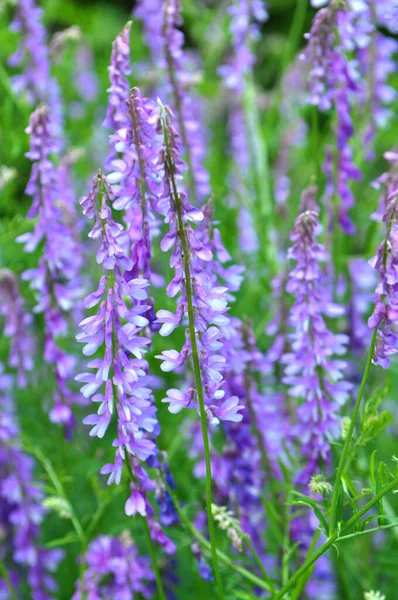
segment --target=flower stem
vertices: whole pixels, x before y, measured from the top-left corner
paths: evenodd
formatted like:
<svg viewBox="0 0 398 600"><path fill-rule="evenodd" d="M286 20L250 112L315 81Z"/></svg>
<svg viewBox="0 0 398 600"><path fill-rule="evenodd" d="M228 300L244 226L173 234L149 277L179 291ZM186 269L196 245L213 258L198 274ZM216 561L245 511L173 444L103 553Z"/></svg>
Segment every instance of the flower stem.
<svg viewBox="0 0 398 600"><path fill-rule="evenodd" d="M151 558L152 565L155 575L156 584L158 593L160 600L166 600L166 598L159 569L157 562L156 552L154 544L151 535L149 525L147 519L143 517L144 524L147 535L149 550Z"/></svg>
<svg viewBox="0 0 398 600"><path fill-rule="evenodd" d="M377 328L375 328L372 337L371 343L365 368L354 409L352 415L351 421L347 436L345 440L336 475L331 503L330 528L330 537L335 534L337 523L336 524L338 496L341 480L345 465L347 460L350 444L358 415L365 388L368 378L374 352L376 342Z"/></svg>
<svg viewBox="0 0 398 600"><path fill-rule="evenodd" d="M219 594L220 600L224 599L223 588L218 563L216 539L212 510L212 483L210 449L207 422L207 418L199 358L196 335L194 310L193 305L193 290L191 278L189 258L189 248L183 219L181 198L178 192L177 186L174 174L174 165L172 157L167 126L164 121L163 125L166 154L166 162L172 188L172 195L177 213L178 225L178 231L182 245L187 303L189 328L192 350L192 358L200 412L201 423L206 469L206 506L208 521L208 526L211 546L213 566Z"/></svg>
<svg viewBox="0 0 398 600"><path fill-rule="evenodd" d="M244 537L244 542L249 549L265 580L268 585L271 592L275 594L275 587L270 577L264 567L260 558L253 545L248 537Z"/></svg>
<svg viewBox="0 0 398 600"><path fill-rule="evenodd" d="M288 591L335 542L339 541L339 535L335 532L314 554L309 557L290 579L275 596L272 596L272 600L282 600ZM397 477L374 497L347 522L341 528L341 534L350 529L361 517L384 497L387 493L395 488L398 484L398 477Z"/></svg>

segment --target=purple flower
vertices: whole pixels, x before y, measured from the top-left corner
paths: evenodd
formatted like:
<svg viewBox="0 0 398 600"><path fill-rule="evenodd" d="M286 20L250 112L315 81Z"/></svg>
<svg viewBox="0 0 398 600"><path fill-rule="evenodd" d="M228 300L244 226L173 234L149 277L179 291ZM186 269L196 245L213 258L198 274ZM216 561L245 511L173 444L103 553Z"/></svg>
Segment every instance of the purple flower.
<svg viewBox="0 0 398 600"><path fill-rule="evenodd" d="M45 338L44 355L45 361L51 365L55 381L54 397L55 407L49 415L53 422L61 423L69 430L75 422L70 406L79 400L68 386L74 367L75 359L58 346L58 338L68 333L68 313L73 309L75 301L81 296L80 270L82 262L80 243L76 235L71 201L67 198L68 190L63 189L60 173L51 160L51 154L57 152L58 146L53 134L50 111L48 107L41 105L32 113L27 131L30 135L30 149L27 155L33 164L30 178L25 192L32 197L33 202L27 217L36 219L33 231L19 236L17 241L25 243L25 252L34 252L41 241L43 245L43 254L37 267L23 272L22 279L30 281L30 287L35 293L37 303L35 308L35 312L43 312L45 323Z"/></svg>
<svg viewBox="0 0 398 600"><path fill-rule="evenodd" d="M181 136L183 148L190 171L190 201L201 203L210 194L209 175L203 164L206 153L206 148L203 133L203 125L198 118L200 111L198 101L192 91L197 78L196 74L191 72L184 49L184 35L180 28L182 24L180 0L142 0L138 5L134 14L143 21L146 40L152 52L153 59L157 67L163 71L167 69L170 97L168 101L176 115Z"/></svg>
<svg viewBox="0 0 398 600"><path fill-rule="evenodd" d="M390 151L384 155L391 164L391 172L383 174L375 185L383 184L384 191L380 205L375 217L385 223L387 230L386 238L380 245L376 256L369 261L370 266L377 270L380 275L380 282L376 288L374 312L369 319L368 324L371 329L377 328L376 346L373 358L374 364L378 364L384 368L388 368L390 364L389 356L398 352L398 337L397 333L398 311L398 280L397 276L398 270L398 230L397 221L398 180L395 170L398 160L398 155Z"/></svg>
<svg viewBox="0 0 398 600"><path fill-rule="evenodd" d="M358 77L355 64L349 60L347 52L353 49L354 32L352 23L353 13L338 2L331 2L328 7L322 8L315 16L310 32L305 36L308 40L308 44L301 58L310 66L309 81L310 94L309 102L323 111L335 108L337 116L336 135L336 149L333 157L337 174L335 191L341 199L341 204L339 210L339 223L345 233L352 235L355 231L355 227L347 212L355 204L349 181L360 179L361 173L353 162L353 152L349 144L354 132L351 116L353 99L359 90L357 81Z"/></svg>
<svg viewBox="0 0 398 600"><path fill-rule="evenodd" d="M201 381L203 386L205 403L209 420L216 419L226 419L241 420L238 403L234 398L225 404L222 372L225 365L225 359L220 352L222 345L222 330L229 322L226 312L228 308L227 288L219 285L207 274L208 269L205 265L213 260L213 253L202 241L201 229L194 230L191 224L201 222L204 218L203 214L188 203L185 193L178 190L177 186L186 167L179 157L181 140L171 123L170 113L163 109L162 114L162 125L165 137L165 177L162 195L159 199L158 206L165 216L165 221L169 227L169 231L161 242L161 249L165 252L172 249L170 265L174 270L174 277L166 289L169 297L177 297L177 309L175 313L163 310L157 312L158 321L162 326L160 331L161 335L168 335L186 319L194 319L195 341L188 335L181 351L171 350L165 351L156 357L163 361L161 367L166 372L182 367L191 355L193 346L197 346ZM196 391L190 389L180 393L173 389L162 401L170 403L172 412L178 412L183 407L197 407ZM190 283L188 288L187 281L189 277Z"/></svg>
<svg viewBox="0 0 398 600"><path fill-rule="evenodd" d="M145 598L153 598L154 588L154 576L149 557L141 556L129 532L124 530L119 537L101 536L90 543L86 555L87 568L84 573L83 581L79 580L73 600L82 600L86 598L93 600L101 600L101 598L119 598L125 600L133 600L137 595L141 595Z"/></svg>
<svg viewBox="0 0 398 600"><path fill-rule="evenodd" d="M290 311L290 322L295 331L290 335L291 351L282 356L282 362L286 365L284 383L289 386L289 395L301 402L297 410L297 423L293 429L293 437L300 441L303 457L309 462L299 477L300 482L304 484L308 483L309 478L322 464L330 462L330 443L339 431L338 421L340 408L347 400L352 385L342 379L346 363L333 355L339 356L345 353L345 346L348 341L347 336L333 333L327 328L324 317L336 317L342 314L340 307L331 302L328 288L320 265L327 257L325 249L316 239L321 230L313 193L310 188L302 196L302 211L297 218L291 237L293 244L288 253L288 258L293 259L297 264L290 273L286 289L295 299Z"/></svg>

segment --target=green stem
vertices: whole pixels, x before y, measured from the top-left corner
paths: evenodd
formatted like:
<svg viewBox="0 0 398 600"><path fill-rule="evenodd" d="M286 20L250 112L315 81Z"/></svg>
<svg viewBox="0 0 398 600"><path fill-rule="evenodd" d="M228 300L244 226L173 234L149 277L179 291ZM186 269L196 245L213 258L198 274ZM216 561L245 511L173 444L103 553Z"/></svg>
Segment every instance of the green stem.
<svg viewBox="0 0 398 600"><path fill-rule="evenodd" d="M191 534L207 551L211 552L211 545L203 535L199 532L185 515L180 506L174 492L168 484L164 481L181 521ZM243 567L234 563L225 553L217 549L217 555L221 562L222 562L253 584L267 591L271 591L269 585L264 581Z"/></svg>
<svg viewBox="0 0 398 600"><path fill-rule="evenodd" d="M151 535L149 525L147 519L143 517L143 519L147 536L149 549L153 570L154 570L157 589L160 600L166 600L166 598L159 569L157 562L156 552L154 544Z"/></svg>
<svg viewBox="0 0 398 600"><path fill-rule="evenodd" d="M17 600L17 595L14 587L12 583L7 570L3 561L0 561L0 575L2 575L6 583L6 585L10 595L10 600Z"/></svg>
<svg viewBox="0 0 398 600"><path fill-rule="evenodd" d="M299 580L316 561L336 542L340 540L340 536L335 532L312 556L308 558L276 595L272 597L272 600L281 600L295 583ZM373 498L348 521L342 526L340 534L348 530L369 510L384 496L398 485L398 477L397 477Z"/></svg>
<svg viewBox="0 0 398 600"><path fill-rule="evenodd" d="M201 373L196 336L193 300L194 293L191 278L189 256L189 246L183 220L182 205L174 174L174 165L171 152L170 143L167 125L164 120L163 126L166 151L166 161L172 188L172 193L177 214L178 230L182 245L188 315L189 331L192 349L192 358L198 399L199 403L201 424L206 468L206 506L211 547L212 551L212 561L220 599L223 600L224 596L222 582L218 564L217 550L215 530L211 506L212 506L212 483L210 449L207 422L207 417Z"/></svg>
<svg viewBox="0 0 398 600"><path fill-rule="evenodd" d="M270 590L273 594L275 591L275 587L270 577L264 567L261 560L249 538L245 536L244 542L247 546L252 554L256 563L269 587Z"/></svg>
<svg viewBox="0 0 398 600"><path fill-rule="evenodd" d="M363 376L354 408L348 433L344 443L343 449L337 470L336 475L331 503L330 526L330 536L334 535L336 530L337 506L339 490L342 476L346 462L352 437L354 430L364 392L372 362L376 340L377 332L377 328L375 328L373 334L367 360Z"/></svg>

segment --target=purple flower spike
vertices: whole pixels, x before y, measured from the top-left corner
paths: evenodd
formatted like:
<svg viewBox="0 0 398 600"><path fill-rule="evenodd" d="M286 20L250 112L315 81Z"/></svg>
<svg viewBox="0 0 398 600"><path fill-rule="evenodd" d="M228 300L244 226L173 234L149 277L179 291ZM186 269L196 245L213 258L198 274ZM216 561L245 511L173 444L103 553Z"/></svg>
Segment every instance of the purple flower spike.
<svg viewBox="0 0 398 600"><path fill-rule="evenodd" d="M172 298L177 296L177 308L175 314L165 310L157 311L158 322L162 324L160 334L167 336L178 326L192 317L189 313L189 303L192 302L193 314L201 377L209 422L217 422L221 420L241 420L242 416L239 412L243 407L239 405L237 399L224 400L223 375L226 360L221 353L223 330L230 321L226 314L228 307L227 287L220 286L208 273L214 257L206 242L200 229L195 230L191 224L203 221L204 214L191 206L188 202L184 192L179 191L178 184L186 167L180 158L181 146L181 138L172 125L170 112L162 107L161 121L165 138L165 177L162 195L159 199L158 207L163 213L170 230L161 242L161 249L166 252L172 249L170 265L174 270L175 276L167 288L167 295ZM187 339L180 352L174 349L166 351L156 357L163 361L161 367L166 372L181 368L192 354L193 339L187 334ZM172 389L167 392L167 397L162 400L170 404L170 412L177 413L184 407L198 408L196 390L179 391ZM187 270L189 270L191 282L189 292L186 284ZM226 253L216 235L216 239L222 255Z"/></svg>
<svg viewBox="0 0 398 600"><path fill-rule="evenodd" d="M191 183L190 188L191 202L201 203L210 195L209 175L203 164L206 153L205 141L203 135L203 125L198 118L201 111L196 98L192 91L197 78L196 74L192 73L184 49L184 35L180 28L182 24L181 4L179 0L140 0L134 14L143 21L147 44L150 48L156 66L163 71L167 69L170 94L169 103L175 112L182 141L183 148L190 171Z"/></svg>
<svg viewBox="0 0 398 600"><path fill-rule="evenodd" d="M79 241L76 236L73 209L67 196L70 191L64 189L60 170L55 167L51 159L51 154L56 153L59 147L54 137L50 110L47 106L41 105L32 113L27 131L30 135L30 149L27 155L33 164L30 178L25 192L32 197L33 202L27 217L36 220L33 231L19 236L17 241L25 243L25 251L31 253L43 242L43 254L37 267L24 272L22 276L24 280L30 281L30 287L35 292L37 304L34 311L43 313L45 322L45 336L44 357L46 362L51 365L55 380L54 399L55 407L51 410L50 419L65 426L68 432L74 423L71 405L79 401L77 396L69 389L68 384L72 377L75 361L74 357L68 354L58 346L58 338L68 333L68 315L74 307L75 301L83 294L80 279L80 270L82 262L82 255Z"/></svg>
<svg viewBox="0 0 398 600"><path fill-rule="evenodd" d="M289 395L302 401L297 410L297 423L293 430L293 436L302 443L302 454L308 461L306 468L299 476L300 483L307 484L311 475L324 463L330 463L330 440L339 433L339 409L346 402L352 385L342 379L346 363L341 359L332 356L344 354L348 339L346 335L333 334L326 326L324 317L336 317L342 314L340 307L331 302L328 289L320 265L327 257L324 247L316 239L321 230L313 193L310 188L303 195L302 211L296 220L291 237L293 244L288 253L288 257L297 263L290 273L286 290L296 298L290 312L290 322L295 331L290 337L291 351L282 356L282 362L286 365L284 383L289 386Z"/></svg>
<svg viewBox="0 0 398 600"><path fill-rule="evenodd" d="M341 2L333 0L327 7L321 9L315 16L310 32L305 36L308 40L308 44L301 58L310 66L309 81L310 94L309 102L322 111L326 111L334 107L337 115L336 138L336 150L333 158L336 168L336 188L333 192L338 194L341 200L339 211L339 219L340 225L344 232L350 235L355 234L355 226L349 215L349 211L355 203L349 182L360 179L361 173L353 162L353 152L349 144L354 132L351 116L354 94L359 93L358 76L355 63L349 60L347 52L353 49L353 31L352 20L355 15Z"/></svg>
<svg viewBox="0 0 398 600"><path fill-rule="evenodd" d="M386 152L385 157L390 163L390 171L382 175L376 182L376 187L383 185L383 197L375 218L384 222L387 229L387 237L380 245L376 256L369 261L370 266L377 270L380 275L380 282L376 288L375 301L375 309L368 322L368 326L372 329L377 328L376 346L373 358L374 364L379 365L386 369L390 364L389 356L398 353L398 336L397 332L398 310L398 229L397 221L398 211L398 178L397 174L398 154L391 152Z"/></svg>

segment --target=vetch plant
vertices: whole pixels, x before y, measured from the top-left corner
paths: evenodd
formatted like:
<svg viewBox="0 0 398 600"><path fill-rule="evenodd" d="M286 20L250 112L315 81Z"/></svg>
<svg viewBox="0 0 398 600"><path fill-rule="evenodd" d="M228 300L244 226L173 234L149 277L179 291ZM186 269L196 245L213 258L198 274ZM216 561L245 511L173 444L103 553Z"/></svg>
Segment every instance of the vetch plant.
<svg viewBox="0 0 398 600"><path fill-rule="evenodd" d="M339 600L395 598L398 509L398 463L396 450L398 317L398 174L395 57L397 51L398 13L395 0L286 0L282 2L146 0L123 6L105 2L92 4L87 14L78 3L16 0L1 4L0 134L0 600L208 599Z"/></svg>

